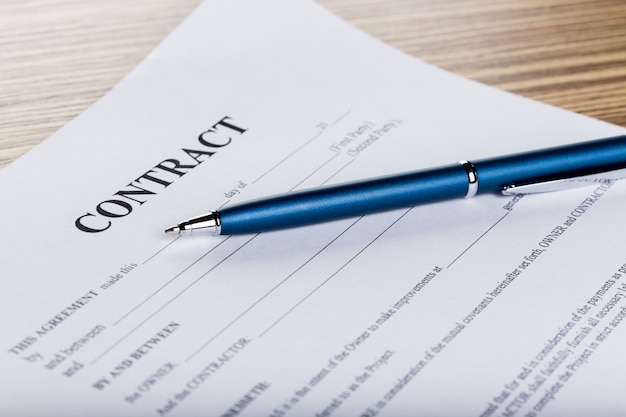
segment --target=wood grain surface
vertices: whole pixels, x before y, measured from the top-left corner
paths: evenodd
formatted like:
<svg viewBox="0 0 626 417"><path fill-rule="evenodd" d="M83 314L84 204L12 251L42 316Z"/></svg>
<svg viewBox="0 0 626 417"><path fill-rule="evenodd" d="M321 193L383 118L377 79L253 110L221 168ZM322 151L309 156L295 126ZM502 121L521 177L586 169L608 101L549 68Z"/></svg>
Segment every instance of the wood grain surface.
<svg viewBox="0 0 626 417"><path fill-rule="evenodd" d="M464 76L532 98L626 127L626 0L318 0L322 5L372 35L414 56ZM144 57L199 4L200 0L1 0L0 5L0 168L6 165L53 133L101 97Z"/></svg>

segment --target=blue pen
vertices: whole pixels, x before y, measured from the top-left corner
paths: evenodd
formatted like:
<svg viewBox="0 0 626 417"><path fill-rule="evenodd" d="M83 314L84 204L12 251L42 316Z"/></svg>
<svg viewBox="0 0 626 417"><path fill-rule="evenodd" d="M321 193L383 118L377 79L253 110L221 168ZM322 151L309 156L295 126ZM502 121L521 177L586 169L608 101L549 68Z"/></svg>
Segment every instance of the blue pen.
<svg viewBox="0 0 626 417"><path fill-rule="evenodd" d="M228 235L254 233L296 227L456 198L468 198L480 193L502 192L506 194L544 192L626 177L626 135L480 160L474 162L464 161L446 166L289 193L229 206L219 211L213 211L181 222L167 229L166 233L189 233L202 230L211 231L216 235Z"/></svg>

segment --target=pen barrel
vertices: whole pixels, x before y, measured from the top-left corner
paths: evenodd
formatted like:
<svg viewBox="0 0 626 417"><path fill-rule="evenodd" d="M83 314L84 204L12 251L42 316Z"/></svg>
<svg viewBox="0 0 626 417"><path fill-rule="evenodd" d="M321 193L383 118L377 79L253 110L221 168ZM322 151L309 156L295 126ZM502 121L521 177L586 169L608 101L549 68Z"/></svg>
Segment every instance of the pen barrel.
<svg viewBox="0 0 626 417"><path fill-rule="evenodd" d="M508 186L532 184L545 181L570 178L619 169L626 167L626 135L545 149L505 156L473 161L476 168L479 184L478 189L479 193L499 191Z"/></svg>
<svg viewBox="0 0 626 417"><path fill-rule="evenodd" d="M295 227L362 215L443 200L464 197L468 190L467 172L459 163L449 166L368 180L289 193L267 199L258 200L228 207L220 211L221 233L226 235L258 232Z"/></svg>
<svg viewBox="0 0 626 417"><path fill-rule="evenodd" d="M253 233L313 224L455 198L461 198L475 193L470 184L470 177L477 176L478 181L477 193L501 191L508 186L530 184L551 180L563 179L620 169L626 167L626 135L611 138L474 161L472 165L465 162L437 168L290 193L228 207L220 211L221 234L234 234Z"/></svg>

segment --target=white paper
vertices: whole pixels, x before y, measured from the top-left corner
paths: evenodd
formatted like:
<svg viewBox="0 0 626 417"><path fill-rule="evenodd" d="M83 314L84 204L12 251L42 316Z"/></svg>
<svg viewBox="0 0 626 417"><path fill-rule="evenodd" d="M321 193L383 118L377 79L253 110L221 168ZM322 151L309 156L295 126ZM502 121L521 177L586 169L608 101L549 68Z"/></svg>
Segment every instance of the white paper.
<svg viewBox="0 0 626 417"><path fill-rule="evenodd" d="M0 415L13 416L283 416L618 415L626 411L622 320L626 314L626 223L622 219L626 185L622 182L558 193L513 198L493 195L435 204L298 229L249 236L172 238L162 230L176 221L228 204L286 191L625 133L624 129L537 103L461 78L414 59L364 35L311 2L287 0L207 1L107 96L52 137L0 173L2 233L0 237L1 304Z"/></svg>

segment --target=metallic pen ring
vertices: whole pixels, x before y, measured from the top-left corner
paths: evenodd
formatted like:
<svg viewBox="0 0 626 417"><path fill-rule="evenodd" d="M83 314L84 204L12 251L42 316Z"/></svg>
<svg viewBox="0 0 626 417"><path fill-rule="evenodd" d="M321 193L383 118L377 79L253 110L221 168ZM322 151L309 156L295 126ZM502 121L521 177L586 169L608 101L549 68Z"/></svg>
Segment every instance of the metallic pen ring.
<svg viewBox="0 0 626 417"><path fill-rule="evenodd" d="M471 198L475 196L478 191L478 176L475 165L468 161L463 160L458 162L462 165L466 172L468 180L468 189L465 198Z"/></svg>

